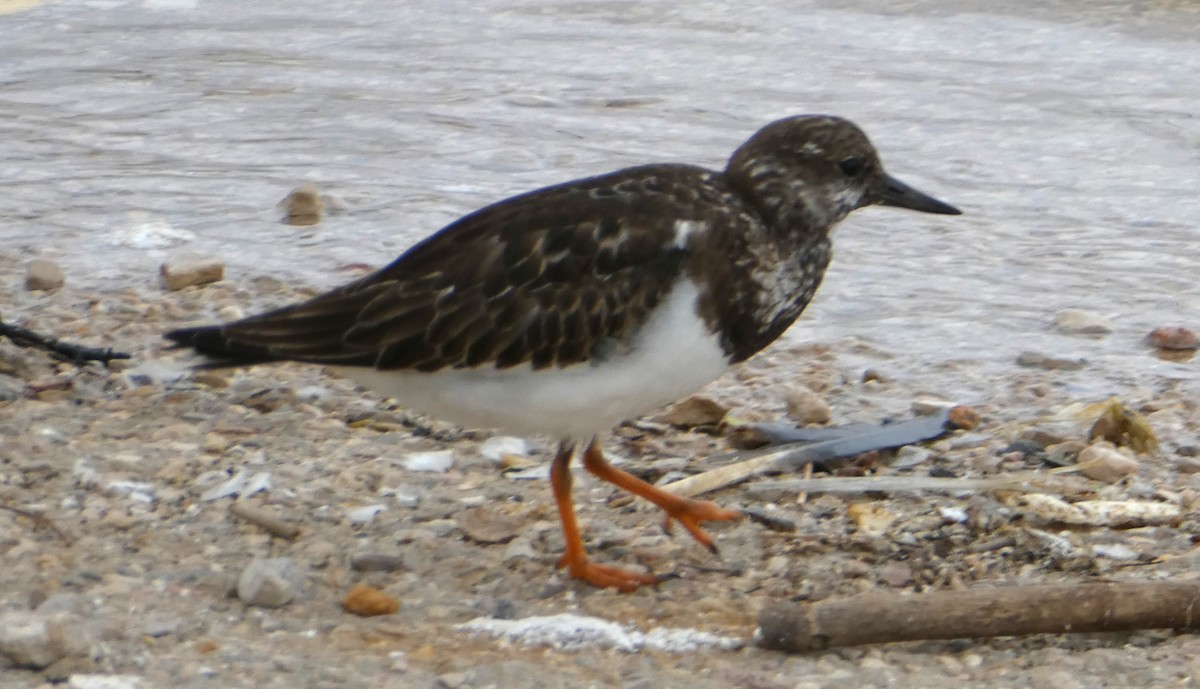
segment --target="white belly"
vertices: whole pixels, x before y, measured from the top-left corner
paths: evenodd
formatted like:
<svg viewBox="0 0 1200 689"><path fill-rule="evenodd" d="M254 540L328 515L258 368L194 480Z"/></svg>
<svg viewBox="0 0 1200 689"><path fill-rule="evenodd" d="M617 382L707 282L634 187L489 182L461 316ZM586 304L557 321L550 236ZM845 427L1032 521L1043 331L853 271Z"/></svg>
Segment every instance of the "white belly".
<svg viewBox="0 0 1200 689"><path fill-rule="evenodd" d="M402 372L350 367L329 367L366 387L386 395L415 410L472 428L499 428L516 434L542 434L581 440L631 418L635 418L699 390L731 368L714 334L710 333L696 310L697 290L690 280L684 280L674 289L635 338L630 351L614 353L600 363L584 363L563 369L551 368L534 371L528 365L505 370L485 369L450 369L433 373Z"/></svg>

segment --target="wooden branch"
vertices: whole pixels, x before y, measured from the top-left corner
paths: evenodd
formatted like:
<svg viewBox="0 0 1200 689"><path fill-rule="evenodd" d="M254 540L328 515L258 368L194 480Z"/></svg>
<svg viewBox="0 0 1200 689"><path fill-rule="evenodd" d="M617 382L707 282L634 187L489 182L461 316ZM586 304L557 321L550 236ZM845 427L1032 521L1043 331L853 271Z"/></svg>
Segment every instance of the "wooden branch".
<svg viewBox="0 0 1200 689"><path fill-rule="evenodd" d="M773 603L760 612L757 644L763 648L795 652L811 651L840 646L933 639L977 638L1048 633L1125 631L1157 628L1200 629L1200 581L1172 582L1127 582L1084 584L1026 585L904 595L883 592L799 604Z"/></svg>
<svg viewBox="0 0 1200 689"><path fill-rule="evenodd" d="M285 520L251 506L240 501L236 501L231 504L229 509L232 514L258 526L274 536L290 540L300 535L301 528Z"/></svg>
<svg viewBox="0 0 1200 689"><path fill-rule="evenodd" d="M0 321L0 336L7 337L15 344L22 347L35 347L45 350L58 357L79 365L92 361L98 361L106 365L117 359L129 359L130 355L126 353L116 352L110 348L104 349L83 346L60 341L52 337L38 334L25 328Z"/></svg>

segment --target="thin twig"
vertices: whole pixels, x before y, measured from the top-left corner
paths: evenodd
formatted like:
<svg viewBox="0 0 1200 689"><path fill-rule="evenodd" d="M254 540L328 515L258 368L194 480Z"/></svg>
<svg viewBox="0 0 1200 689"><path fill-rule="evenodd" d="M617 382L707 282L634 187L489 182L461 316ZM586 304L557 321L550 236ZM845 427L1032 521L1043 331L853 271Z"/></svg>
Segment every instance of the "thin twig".
<svg viewBox="0 0 1200 689"><path fill-rule="evenodd" d="M41 335L25 328L0 321L0 336L8 337L13 343L21 347L34 347L45 350L58 357L81 366L90 361L98 361L107 366L112 360L131 358L129 354L115 351L110 348L104 349L89 347L63 342L49 336Z"/></svg>

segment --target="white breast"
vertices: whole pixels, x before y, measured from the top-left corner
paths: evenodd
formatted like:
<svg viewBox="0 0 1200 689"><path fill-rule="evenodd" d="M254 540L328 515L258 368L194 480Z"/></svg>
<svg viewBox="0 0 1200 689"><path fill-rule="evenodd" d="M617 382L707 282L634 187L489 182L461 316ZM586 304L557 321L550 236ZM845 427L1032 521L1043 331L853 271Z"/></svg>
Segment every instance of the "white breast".
<svg viewBox="0 0 1200 689"><path fill-rule="evenodd" d="M624 351L615 352L599 362L582 363L565 369L550 368L534 371L528 365L500 371L493 369L453 369L430 373L386 371L348 367L330 368L415 410L472 428L499 428L517 434L544 434L581 440L631 418L635 418L696 391L730 369L717 337L710 332L697 312L697 288L686 278L676 286Z"/></svg>

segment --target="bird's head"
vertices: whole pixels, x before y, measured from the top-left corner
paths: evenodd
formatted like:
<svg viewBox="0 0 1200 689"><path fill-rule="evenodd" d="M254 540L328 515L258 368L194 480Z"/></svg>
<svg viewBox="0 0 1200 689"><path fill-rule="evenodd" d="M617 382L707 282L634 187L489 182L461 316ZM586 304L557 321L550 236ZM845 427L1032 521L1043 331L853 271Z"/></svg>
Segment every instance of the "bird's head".
<svg viewBox="0 0 1200 689"><path fill-rule="evenodd" d="M846 119L820 115L801 115L778 120L762 128L733 154L726 169L726 176L734 187L747 197L772 224L793 227L799 222L805 227L826 231L855 209L874 204L894 206L923 212L958 215L960 211L897 180L884 171L877 152L863 131Z"/></svg>

